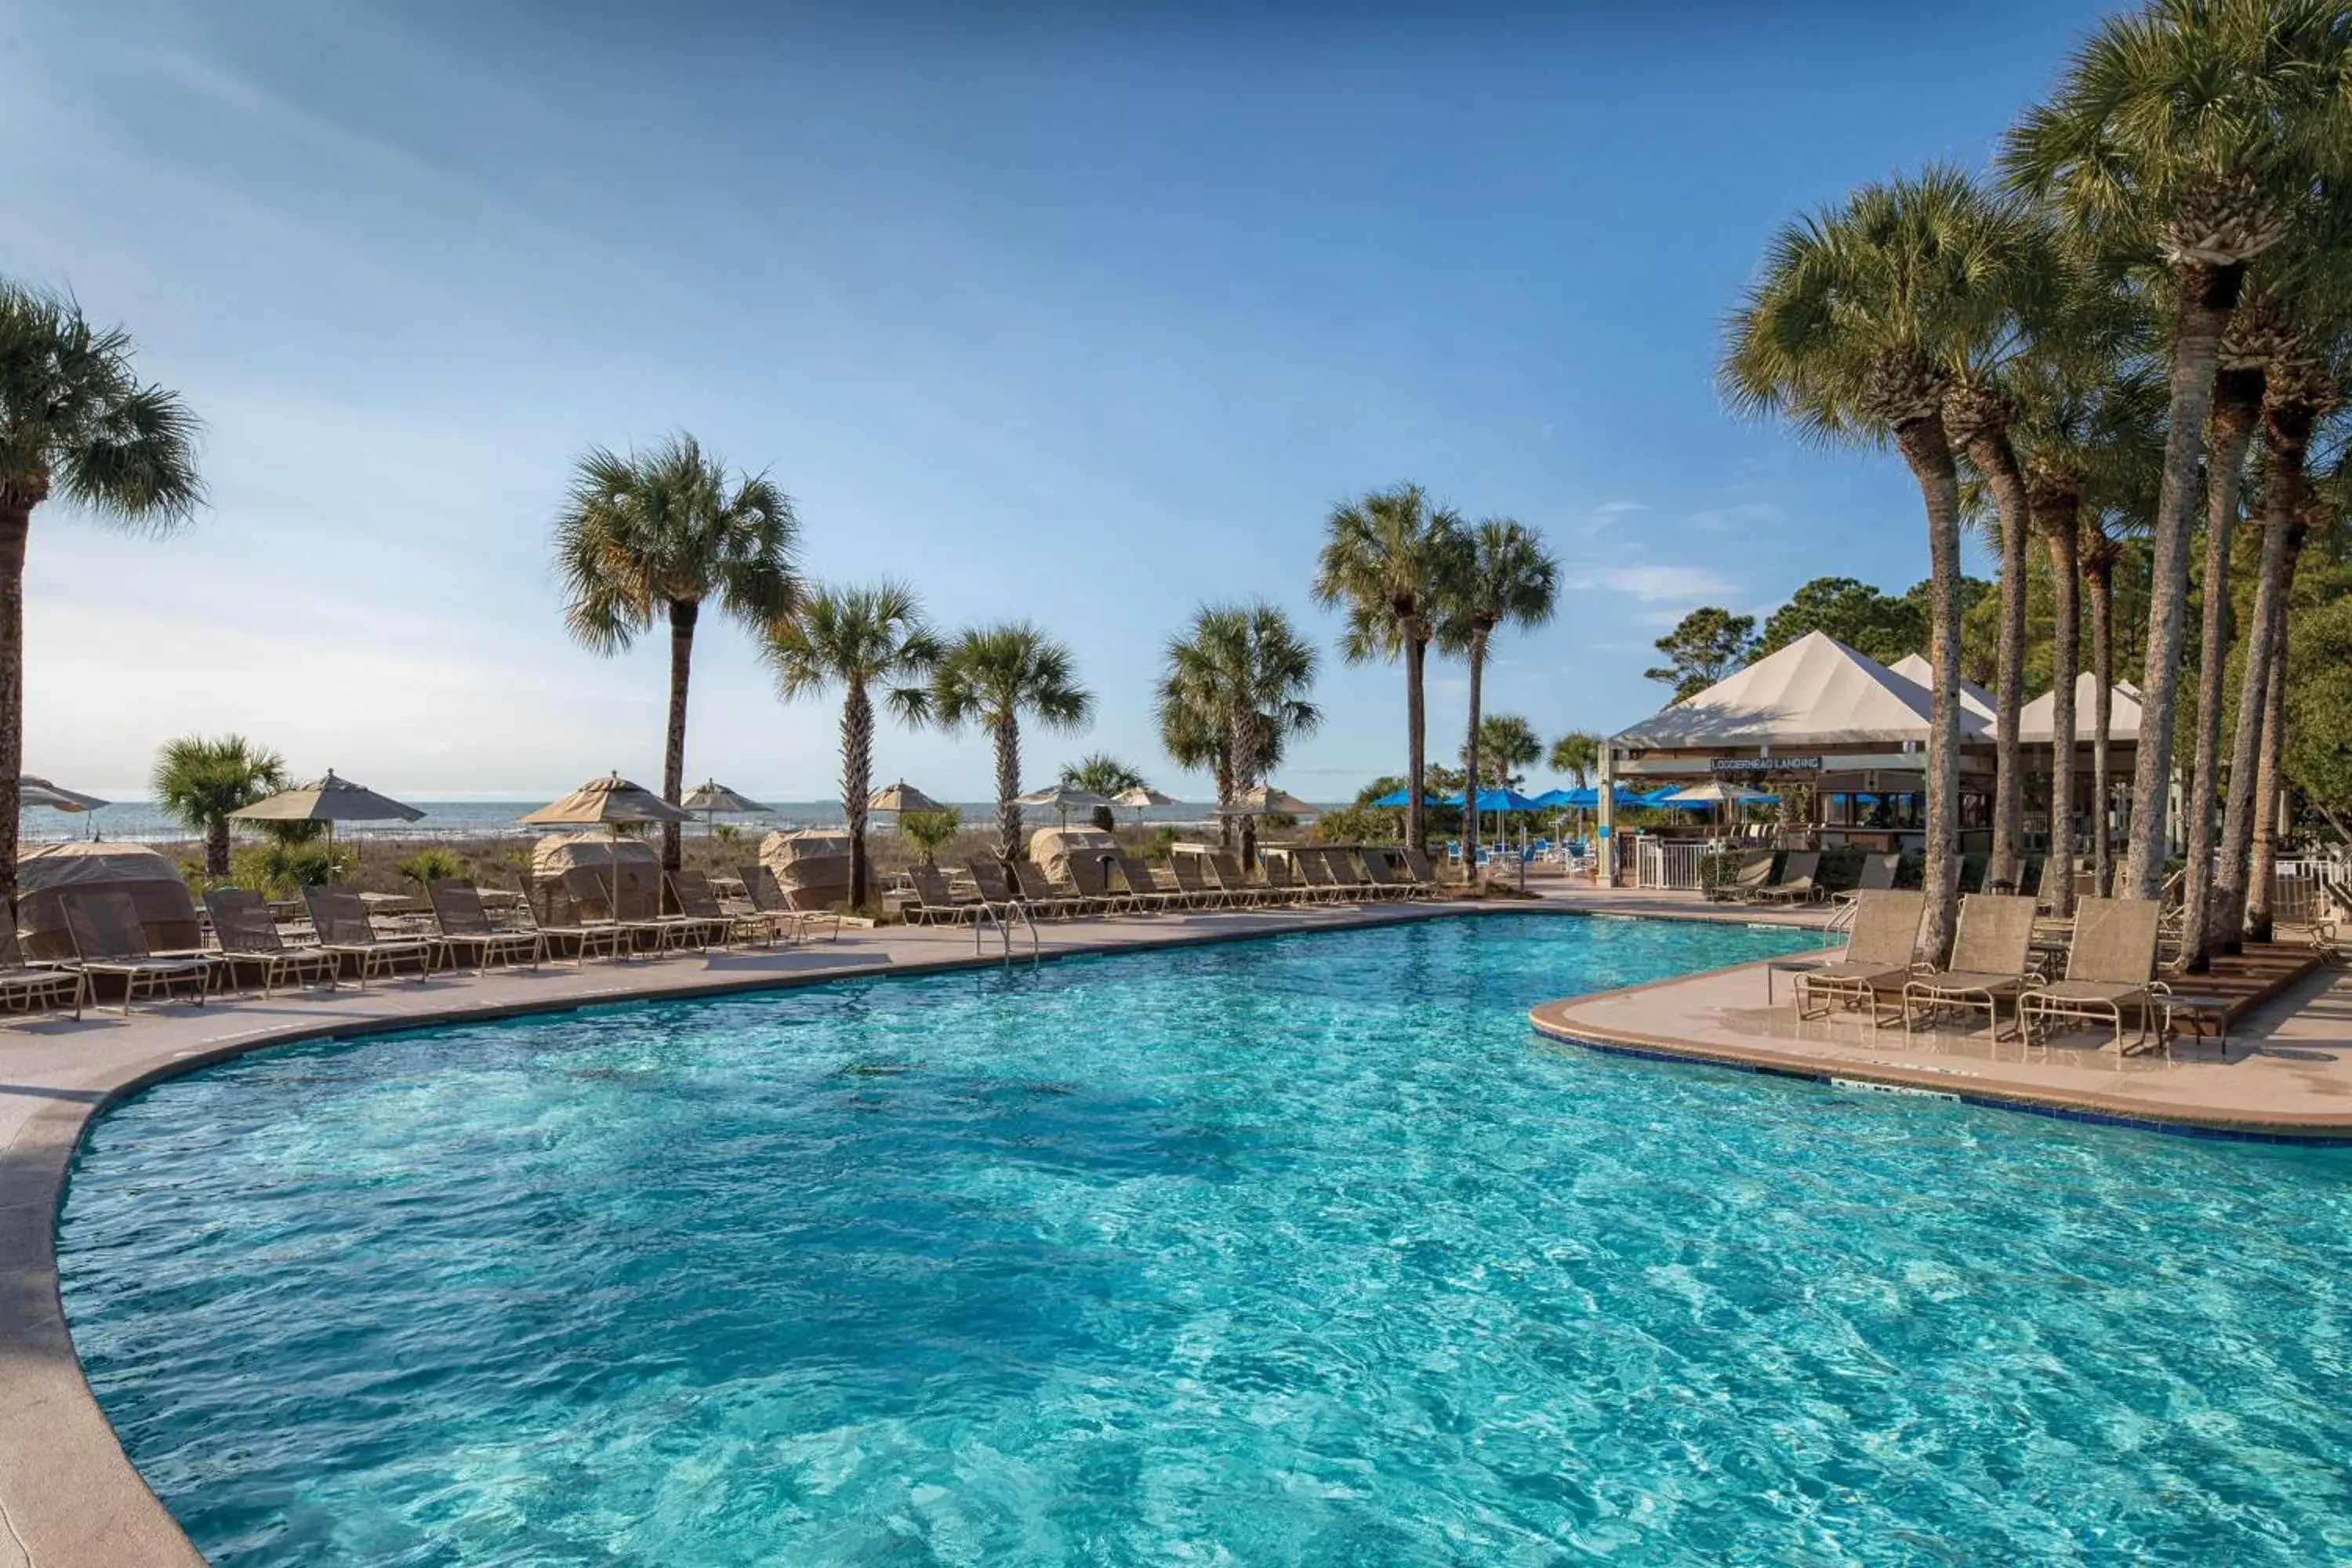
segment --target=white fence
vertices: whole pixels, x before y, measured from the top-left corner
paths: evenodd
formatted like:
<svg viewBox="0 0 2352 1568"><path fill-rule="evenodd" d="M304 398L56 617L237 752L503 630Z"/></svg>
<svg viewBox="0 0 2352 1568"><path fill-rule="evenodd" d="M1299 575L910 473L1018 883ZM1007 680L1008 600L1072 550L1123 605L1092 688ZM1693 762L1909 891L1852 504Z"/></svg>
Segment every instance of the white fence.
<svg viewBox="0 0 2352 1568"><path fill-rule="evenodd" d="M1702 842L1663 840L1644 837L1638 842L1635 858L1636 887L1676 890L1701 890L1700 862L1709 847Z"/></svg>

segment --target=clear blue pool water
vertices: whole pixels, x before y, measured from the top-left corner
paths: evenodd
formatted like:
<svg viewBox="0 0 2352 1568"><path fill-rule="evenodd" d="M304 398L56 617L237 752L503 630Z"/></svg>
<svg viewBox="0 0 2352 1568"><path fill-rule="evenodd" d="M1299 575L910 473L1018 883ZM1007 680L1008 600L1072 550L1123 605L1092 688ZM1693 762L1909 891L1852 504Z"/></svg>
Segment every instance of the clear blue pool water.
<svg viewBox="0 0 2352 1568"><path fill-rule="evenodd" d="M1429 925L461 1028L266 1055L160 1086L99 1123L74 1177L60 1234L68 1310L92 1382L132 1457L206 1552L224 1563L1361 1564L2108 1563L2305 1563L2352 1557L2351 1165L2345 1152L2190 1141L1607 1056L1541 1042L1523 1019L1535 1000L1786 950L1788 932L1529 918Z"/></svg>

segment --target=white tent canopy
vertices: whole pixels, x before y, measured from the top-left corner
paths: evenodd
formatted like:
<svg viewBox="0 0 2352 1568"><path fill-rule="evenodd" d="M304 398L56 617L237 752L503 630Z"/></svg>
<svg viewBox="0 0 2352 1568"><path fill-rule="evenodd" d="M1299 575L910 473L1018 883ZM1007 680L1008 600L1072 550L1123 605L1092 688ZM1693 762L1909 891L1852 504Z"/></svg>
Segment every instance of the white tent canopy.
<svg viewBox="0 0 2352 1568"><path fill-rule="evenodd" d="M1930 724L1930 695L1926 689L1817 630L1769 655L1717 684L1610 738L1615 745L1653 749L1770 746L1790 748L1927 741ZM1988 723L1964 708L1960 721L1963 738L1981 739Z"/></svg>
<svg viewBox="0 0 2352 1568"><path fill-rule="evenodd" d="M2121 681L2113 688L2110 737L2112 743L2137 742L2143 710L2137 688ZM2021 742L2049 744L2054 740L2054 693L2045 693L2022 706L2018 734ZM2093 710L2097 687L2095 675L2086 670L2077 677L2075 730L2077 744L2089 744L2094 741Z"/></svg>
<svg viewBox="0 0 2352 1568"><path fill-rule="evenodd" d="M1987 735L1997 732L1997 702L1992 694L1974 682L1962 679L1958 685L1964 713L1982 721ZM1915 651L1888 668L1892 673L1909 680L1929 693L1931 700L1935 668L1925 657Z"/></svg>

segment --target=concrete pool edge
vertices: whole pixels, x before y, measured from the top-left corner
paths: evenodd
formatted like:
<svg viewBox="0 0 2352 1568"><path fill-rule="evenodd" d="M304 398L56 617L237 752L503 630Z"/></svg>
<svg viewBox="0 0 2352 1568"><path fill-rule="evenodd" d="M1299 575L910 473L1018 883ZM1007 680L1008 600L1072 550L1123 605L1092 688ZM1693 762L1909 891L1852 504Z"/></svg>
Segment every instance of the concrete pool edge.
<svg viewBox="0 0 2352 1568"><path fill-rule="evenodd" d="M128 1565L202 1564L205 1560L129 1458L87 1382L65 1318L57 1265L57 1229L72 1163L89 1130L108 1109L155 1084L259 1050L635 1003L738 995L887 976L916 977L1004 967L1002 956L957 955L740 976L659 962L607 971L627 984L537 998L506 996L503 988L479 987L450 994L383 987L361 996L426 1005L359 1016L292 1016L273 1024L268 1006L239 1009L231 1018L255 1026L194 1047L175 1047L165 1037L68 1089L0 1085L41 1101L0 1149L0 1408L10 1415L0 1426L0 1568L124 1568ZM1598 909L1546 898L1473 903L1462 900L1219 916L1250 925L1181 932L1135 931L1113 921L1069 921L1040 957L1055 960L1207 946L1286 936L1488 916L1618 917L1811 930L1811 921L1737 920L1698 908Z"/></svg>
<svg viewBox="0 0 2352 1568"><path fill-rule="evenodd" d="M2053 1086L1992 1082L1956 1077L1949 1068L1872 1059L1858 1054L1834 1059L1801 1055L1774 1045L1692 1039L1682 1034L1633 1028L1595 1018L1591 1010L1738 971L1764 972L1766 960L1699 974L1684 975L1540 1004L1528 1011L1529 1025L1548 1038L1606 1054L1808 1081L1921 1094L2007 1111L2169 1135L2247 1142L2322 1147L2352 1143L2352 1110L2335 1113L2238 1110L2151 1103L2147 1099ZM2276 1001L2317 976L2307 972L2268 1000Z"/></svg>

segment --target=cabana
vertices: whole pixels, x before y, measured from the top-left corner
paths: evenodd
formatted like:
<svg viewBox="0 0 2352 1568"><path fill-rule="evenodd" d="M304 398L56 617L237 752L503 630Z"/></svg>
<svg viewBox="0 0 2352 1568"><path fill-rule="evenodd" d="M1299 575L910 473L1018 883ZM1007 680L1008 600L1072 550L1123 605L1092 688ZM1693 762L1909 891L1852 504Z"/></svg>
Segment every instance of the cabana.
<svg viewBox="0 0 2352 1568"><path fill-rule="evenodd" d="M28 847L19 858L17 919L23 952L33 961L71 960L75 949L65 921L63 895L84 890L118 890L130 895L150 950L158 952L194 951L203 946L202 926L190 891L173 863L151 848L122 843L73 841Z"/></svg>
<svg viewBox="0 0 2352 1568"><path fill-rule="evenodd" d="M846 833L828 830L773 831L762 840L759 852L760 861L772 874L793 910L828 911L848 898L850 840Z"/></svg>

